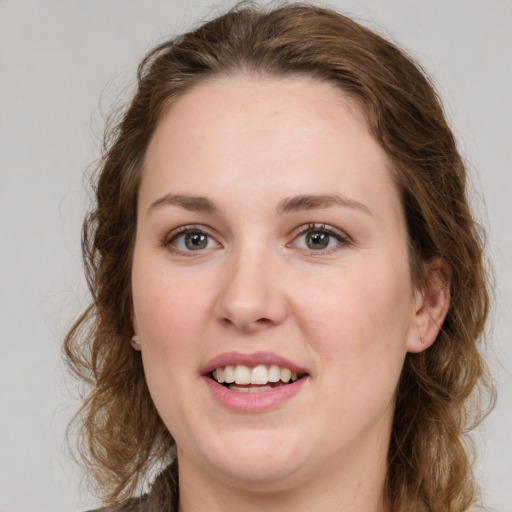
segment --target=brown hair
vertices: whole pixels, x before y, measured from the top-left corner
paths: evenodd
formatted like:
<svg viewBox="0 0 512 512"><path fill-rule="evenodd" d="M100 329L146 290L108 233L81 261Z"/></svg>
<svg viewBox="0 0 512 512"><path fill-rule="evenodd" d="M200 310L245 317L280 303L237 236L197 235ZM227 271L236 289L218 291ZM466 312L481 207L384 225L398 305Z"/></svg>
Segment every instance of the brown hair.
<svg viewBox="0 0 512 512"><path fill-rule="evenodd" d="M467 205L465 168L433 87L412 60L394 45L350 19L331 10L294 3L269 11L243 5L185 35L161 44L147 55L138 68L138 89L118 124L108 131L96 186L96 205L83 224L83 252L92 303L69 331L64 347L69 367L91 387L81 411L85 460L105 501L113 504L131 495L153 466L171 460L175 442L156 412L146 385L139 352L132 351L129 341L132 335L131 262L135 234L137 196L145 152L159 120L173 102L200 81L235 72L270 76L307 75L333 84L364 107L371 133L388 154L406 214L411 256L411 271L415 282L421 285L423 263L440 256L451 268L451 306L435 344L420 354L407 354L397 394L396 408L389 453L389 467L385 493L394 512L428 510L449 512L464 511L477 499L466 434L479 417L481 392L487 385L485 367L479 347L489 307L488 280L483 257L483 239Z"/></svg>

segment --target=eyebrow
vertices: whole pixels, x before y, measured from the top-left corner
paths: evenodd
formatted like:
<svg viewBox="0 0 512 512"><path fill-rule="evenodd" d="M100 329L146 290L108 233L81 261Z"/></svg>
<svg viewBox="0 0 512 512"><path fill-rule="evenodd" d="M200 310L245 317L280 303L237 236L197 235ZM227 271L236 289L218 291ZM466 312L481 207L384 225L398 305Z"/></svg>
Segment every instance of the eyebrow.
<svg viewBox="0 0 512 512"><path fill-rule="evenodd" d="M352 208L359 210L367 214L372 215L370 209L364 204L337 194L331 195L301 195L288 198L281 201L277 207L277 214L283 214L307 210L315 210L338 206ZM155 209L166 205L177 206L189 211L207 213L215 213L217 210L215 203L206 197L170 193L163 196L151 204L148 209L148 215Z"/></svg>
<svg viewBox="0 0 512 512"><path fill-rule="evenodd" d="M148 209L148 215L156 208L167 205L172 205L180 207L189 211L208 213L214 213L217 209L214 203L209 198L198 196L193 196L178 194L166 194L151 204Z"/></svg>
<svg viewBox="0 0 512 512"><path fill-rule="evenodd" d="M279 204L277 208L278 214L289 213L306 210L314 210L328 208L334 206L338 206L352 208L359 210L367 214L372 215L370 209L364 204L352 199L347 198L337 194L331 195L302 195L284 199Z"/></svg>

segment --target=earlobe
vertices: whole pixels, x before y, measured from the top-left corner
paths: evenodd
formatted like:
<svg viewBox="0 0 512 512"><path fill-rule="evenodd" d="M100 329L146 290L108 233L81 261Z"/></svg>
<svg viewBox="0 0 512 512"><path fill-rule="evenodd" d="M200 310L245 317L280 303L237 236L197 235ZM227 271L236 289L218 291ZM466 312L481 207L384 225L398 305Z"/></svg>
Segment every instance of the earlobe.
<svg viewBox="0 0 512 512"><path fill-rule="evenodd" d="M407 346L408 352L418 353L426 349L434 343L444 321L450 305L450 285L451 271L445 261L439 258L437 258L426 264L425 272L426 278L423 288L415 290L416 299L414 319Z"/></svg>
<svg viewBox="0 0 512 512"><path fill-rule="evenodd" d="M141 344L139 335L135 334L132 337L131 341L131 345L134 350L139 351L141 350Z"/></svg>
<svg viewBox="0 0 512 512"><path fill-rule="evenodd" d="M134 334L131 339L131 345L134 350L139 351L141 350L141 346L140 337L137 333L138 333L138 327L136 318L134 314L132 312L132 323L134 331Z"/></svg>

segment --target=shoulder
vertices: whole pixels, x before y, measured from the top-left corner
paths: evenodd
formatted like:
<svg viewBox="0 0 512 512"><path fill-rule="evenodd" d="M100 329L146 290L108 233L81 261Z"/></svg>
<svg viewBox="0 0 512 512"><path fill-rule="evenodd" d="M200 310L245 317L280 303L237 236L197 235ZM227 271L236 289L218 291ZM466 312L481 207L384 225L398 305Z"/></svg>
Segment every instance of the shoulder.
<svg viewBox="0 0 512 512"><path fill-rule="evenodd" d="M179 495L178 472L177 460L175 460L160 473L152 484L150 492L139 497L131 498L119 504L115 505L88 511L89 512L160 512L164 510L171 512L177 512L178 508Z"/></svg>

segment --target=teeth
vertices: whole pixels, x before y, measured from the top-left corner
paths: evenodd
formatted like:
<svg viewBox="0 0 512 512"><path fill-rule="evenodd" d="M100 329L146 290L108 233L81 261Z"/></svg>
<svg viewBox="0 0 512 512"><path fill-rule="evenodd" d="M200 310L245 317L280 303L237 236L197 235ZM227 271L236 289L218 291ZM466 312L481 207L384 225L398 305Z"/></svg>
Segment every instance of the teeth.
<svg viewBox="0 0 512 512"><path fill-rule="evenodd" d="M245 393L251 393L260 392L273 389L269 386L248 387L237 387L236 385L233 385L229 386L229 390Z"/></svg>
<svg viewBox="0 0 512 512"><path fill-rule="evenodd" d="M267 367L263 365L260 365L253 368L251 372L251 384L264 385L268 383L268 372Z"/></svg>
<svg viewBox="0 0 512 512"><path fill-rule="evenodd" d="M268 376L268 380L271 382L275 383L279 381L281 377L280 370L279 366L275 365L271 365L269 369Z"/></svg>
<svg viewBox="0 0 512 512"><path fill-rule="evenodd" d="M282 382L286 383L290 381L292 372L289 369L285 368L281 368L280 373L280 377Z"/></svg>
<svg viewBox="0 0 512 512"><path fill-rule="evenodd" d="M275 383L282 381L283 383L294 382L299 378L298 374L285 367L280 367L276 365L272 365L268 367L264 365L259 365L252 368L244 365L228 365L225 367L219 367L212 371L213 378L219 383L246 385L252 384L260 387L254 388L260 391L266 389L271 387L262 388L268 383ZM252 388L238 388L234 385L229 388L237 390L244 390Z"/></svg>
<svg viewBox="0 0 512 512"><path fill-rule="evenodd" d="M235 367L231 365L229 365L224 368L224 378L226 383L231 383L235 382Z"/></svg>
<svg viewBox="0 0 512 512"><path fill-rule="evenodd" d="M251 371L247 366L243 365L237 365L235 368L235 376L234 374L236 384L250 384L251 382Z"/></svg>

